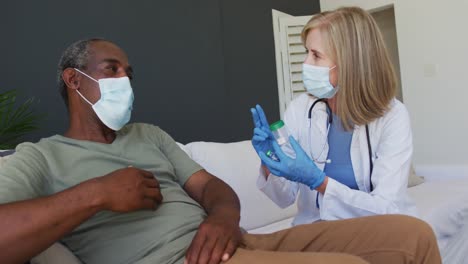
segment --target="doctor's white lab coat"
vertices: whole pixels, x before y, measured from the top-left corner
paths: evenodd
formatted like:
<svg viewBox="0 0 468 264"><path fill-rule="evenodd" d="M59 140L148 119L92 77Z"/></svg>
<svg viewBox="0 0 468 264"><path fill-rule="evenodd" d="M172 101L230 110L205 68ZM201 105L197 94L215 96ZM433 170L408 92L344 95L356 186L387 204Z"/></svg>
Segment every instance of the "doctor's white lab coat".
<svg viewBox="0 0 468 264"><path fill-rule="evenodd" d="M293 225L309 223L319 220L333 220L383 214L404 214L416 216L416 209L413 203L407 195L407 186L413 150L411 130L409 116L405 106L395 98L391 103L389 111L382 117L374 121L368 125L372 150L373 170L372 177L373 191L370 193L370 171L369 156L365 126L355 126L353 133L350 154L355 177L359 190L354 190L329 177L327 188L323 195L305 185L289 181L283 178L270 174L266 181L262 168L257 181L257 187L279 206L283 208L291 206L297 199L298 213L294 220ZM309 109L316 98L306 94L302 94L290 103L285 113L284 121L290 133L298 142L309 156L318 157L322 160L326 159L328 155L327 130L328 123L326 107L324 103L317 103L313 109L310 123L308 117ZM318 167L323 170L324 164L316 163ZM332 122L341 122L339 119Z"/></svg>

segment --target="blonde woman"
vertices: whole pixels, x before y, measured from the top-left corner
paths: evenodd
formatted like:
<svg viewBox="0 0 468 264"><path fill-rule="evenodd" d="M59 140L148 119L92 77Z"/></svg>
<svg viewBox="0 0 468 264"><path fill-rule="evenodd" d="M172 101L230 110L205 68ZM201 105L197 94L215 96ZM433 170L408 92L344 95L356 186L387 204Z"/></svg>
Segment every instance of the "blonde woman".
<svg viewBox="0 0 468 264"><path fill-rule="evenodd" d="M269 129L267 120L260 106L251 109L255 125L252 142L262 161L262 169L257 182L258 188L262 191L280 207L291 206L297 199L298 213L292 224L296 225L322 220L333 220L381 214L399 214L416 215L415 209L406 192L412 154L412 135L408 113L404 105L396 99L397 80L379 29L372 16L360 8L348 7L315 15L302 30L302 40L307 52L303 67L303 80L307 92L291 102L285 113L284 120L291 136L290 142L296 157L292 158L283 152L274 139ZM268 149L275 153L267 156Z"/></svg>

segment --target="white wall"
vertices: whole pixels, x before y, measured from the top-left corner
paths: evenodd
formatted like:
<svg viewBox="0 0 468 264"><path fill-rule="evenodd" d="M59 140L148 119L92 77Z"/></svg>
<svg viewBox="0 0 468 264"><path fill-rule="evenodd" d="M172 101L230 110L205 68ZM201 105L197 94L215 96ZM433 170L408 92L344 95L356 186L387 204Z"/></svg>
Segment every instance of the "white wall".
<svg viewBox="0 0 468 264"><path fill-rule="evenodd" d="M455 0L447 2L432 0L381 0L377 1L359 0L321 0L321 10L330 10L342 6L356 5L369 10L394 3L396 25L402 82L403 98L410 112L412 122L415 152L414 159L416 165L430 164L468 166L468 27L468 0Z"/></svg>
<svg viewBox="0 0 468 264"><path fill-rule="evenodd" d="M342 6L358 6L364 9L369 10L379 9L386 6L394 4L394 2L399 0L320 0L320 7L322 11L331 10L335 9Z"/></svg>

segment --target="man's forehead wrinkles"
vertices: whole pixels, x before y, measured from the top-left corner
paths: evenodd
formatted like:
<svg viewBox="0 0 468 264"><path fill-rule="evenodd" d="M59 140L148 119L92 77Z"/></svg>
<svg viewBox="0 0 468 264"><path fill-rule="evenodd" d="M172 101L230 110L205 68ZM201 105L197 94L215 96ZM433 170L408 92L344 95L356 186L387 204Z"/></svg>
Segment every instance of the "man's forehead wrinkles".
<svg viewBox="0 0 468 264"><path fill-rule="evenodd" d="M122 63L119 59L115 58L104 58L98 63Z"/></svg>

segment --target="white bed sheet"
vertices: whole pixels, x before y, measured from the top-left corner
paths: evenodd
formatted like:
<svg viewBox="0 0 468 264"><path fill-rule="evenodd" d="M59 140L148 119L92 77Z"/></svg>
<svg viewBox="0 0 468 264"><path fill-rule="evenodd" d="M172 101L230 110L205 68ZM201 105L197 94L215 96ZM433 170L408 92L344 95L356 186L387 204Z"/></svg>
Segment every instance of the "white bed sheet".
<svg viewBox="0 0 468 264"><path fill-rule="evenodd" d="M443 250L441 250L442 259L444 264L468 264L468 225L466 225L449 240Z"/></svg>
<svg viewBox="0 0 468 264"><path fill-rule="evenodd" d="M453 179L444 181L429 181L417 186L413 187L408 190L409 194L414 200L419 211L419 216L431 225L436 235L441 251L443 251L446 246L454 235L458 233L465 226L468 221L468 179Z"/></svg>

